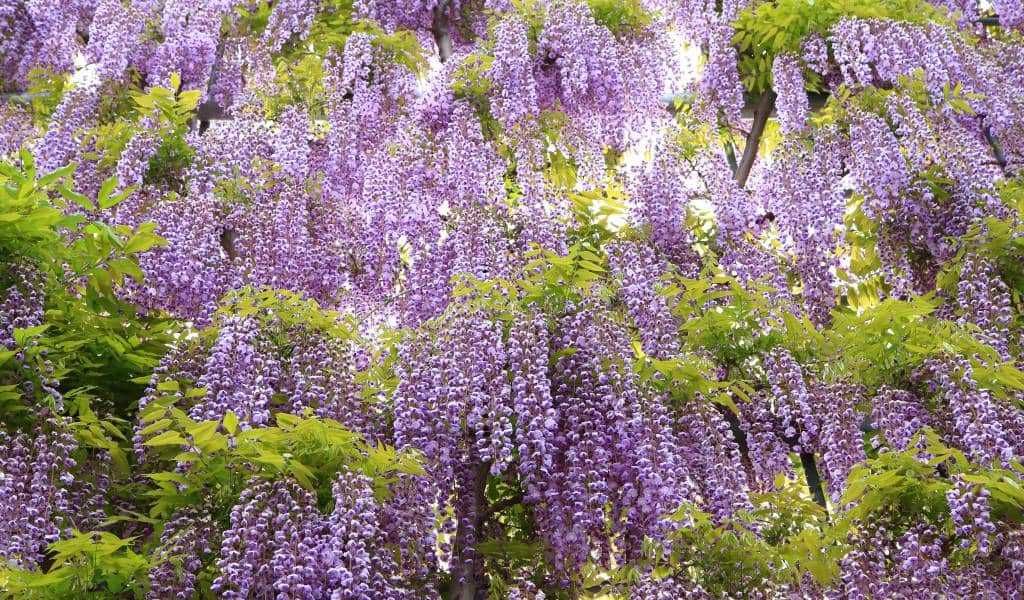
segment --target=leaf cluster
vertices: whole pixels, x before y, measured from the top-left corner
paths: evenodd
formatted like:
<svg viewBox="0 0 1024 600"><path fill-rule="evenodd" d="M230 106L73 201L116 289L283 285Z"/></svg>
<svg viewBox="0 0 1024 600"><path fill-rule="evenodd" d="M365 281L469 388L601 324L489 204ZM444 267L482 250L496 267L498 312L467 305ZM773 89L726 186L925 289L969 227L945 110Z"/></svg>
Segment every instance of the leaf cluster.
<svg viewBox="0 0 1024 600"><path fill-rule="evenodd" d="M756 282L743 286L733 277L723 274L719 274L699 279L692 279L679 276L670 277L660 292L669 301L672 312L680 324L679 332L684 345L693 352L709 352L720 364L732 366L742 365L751 358L779 343L770 325L777 322L778 308L771 289L767 285Z"/></svg>
<svg viewBox="0 0 1024 600"><path fill-rule="evenodd" d="M143 493L150 503L150 516L158 518L167 518L180 508L200 506L225 515L252 478L269 478L288 477L318 495L324 504L329 502L331 485L337 473L346 470L358 470L374 479L378 492L383 495L387 493L387 486L397 474L422 474L414 454L399 452L390 446L369 444L334 420L280 413L275 414L273 425L249 429L243 425L236 414L230 411L219 421L195 421L175 405L180 391L186 397L201 397L205 392L201 388L187 387L173 379L160 384L162 394L139 412L143 445L162 459L171 461L172 469L150 473L146 476L156 485Z"/></svg>
<svg viewBox="0 0 1024 600"><path fill-rule="evenodd" d="M68 598L99 600L122 597L142 598L145 593L146 576L151 566L149 558L134 551L135 540L100 531L84 532L75 531L72 536L51 544L52 565L45 573L8 567L0 569L0 597L28 600L60 600Z"/></svg>
<svg viewBox="0 0 1024 600"><path fill-rule="evenodd" d="M0 353L0 376L9 369L13 379L29 377L42 401L43 379L59 379L66 390L88 385L107 401L126 402L119 392L138 392L128 381L155 365L167 342L168 324L156 315L142 316L136 307L122 299L119 292L129 280L143 280L136 256L164 243L149 223L133 228L89 220L87 214L116 205L128 192L115 192L116 180L111 178L103 183L95 202L67 186L73 165L47 174L37 173L32 155L22 151L19 165L0 162L0 263L6 267L0 272L0 282L14 286L17 281L5 281L14 274L7 268L18 268L35 274L39 291L45 295L43 324L15 332L16 349Z"/></svg>
<svg viewBox="0 0 1024 600"><path fill-rule="evenodd" d="M596 22L605 27L618 37L641 32L653 23L653 15L644 9L643 4L640 0L586 0L588 4Z"/></svg>

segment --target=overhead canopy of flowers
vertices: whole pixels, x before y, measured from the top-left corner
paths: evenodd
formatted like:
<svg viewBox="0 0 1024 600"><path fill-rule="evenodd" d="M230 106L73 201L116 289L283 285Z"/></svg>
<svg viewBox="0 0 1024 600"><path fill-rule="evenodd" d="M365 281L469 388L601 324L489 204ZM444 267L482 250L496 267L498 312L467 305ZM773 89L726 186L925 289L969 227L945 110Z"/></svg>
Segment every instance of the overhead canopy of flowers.
<svg viewBox="0 0 1024 600"><path fill-rule="evenodd" d="M391 600L775 598L1020 598L1024 588L1024 2L944 0L0 0L0 598L69 598Z"/></svg>

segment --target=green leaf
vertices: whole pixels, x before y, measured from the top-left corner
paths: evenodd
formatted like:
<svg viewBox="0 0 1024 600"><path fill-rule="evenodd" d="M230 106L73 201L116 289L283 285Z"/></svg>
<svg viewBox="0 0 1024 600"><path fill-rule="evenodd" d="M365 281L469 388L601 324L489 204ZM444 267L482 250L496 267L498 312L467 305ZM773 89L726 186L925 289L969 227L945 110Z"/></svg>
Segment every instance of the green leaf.
<svg viewBox="0 0 1024 600"><path fill-rule="evenodd" d="M114 206L120 202L127 196L124 193L111 196L116 187L118 182L116 176L112 175L102 183L97 196L97 202L100 209L108 209Z"/></svg>
<svg viewBox="0 0 1024 600"><path fill-rule="evenodd" d="M168 380L157 383L157 390L160 391L175 392L180 391L180 385L178 381L174 380Z"/></svg>
<svg viewBox="0 0 1024 600"><path fill-rule="evenodd" d="M66 199L72 202L87 212L95 210L95 207L90 199L84 195L76 192L65 186L60 186L58 189L59 193Z"/></svg>
<svg viewBox="0 0 1024 600"><path fill-rule="evenodd" d="M152 224L147 223L140 227L140 229L129 238L125 245L124 250L127 254L136 254L148 251L152 248L167 243L164 239L152 232L153 229Z"/></svg>
<svg viewBox="0 0 1024 600"><path fill-rule="evenodd" d="M276 413L275 418L276 424L283 429L291 429L296 427L301 424L302 418L292 414L291 413L280 413Z"/></svg>
<svg viewBox="0 0 1024 600"><path fill-rule="evenodd" d="M73 164L73 163L57 169L39 178L37 185L42 188L48 187L48 186L57 181L65 178L75 171L77 165Z"/></svg>
<svg viewBox="0 0 1024 600"><path fill-rule="evenodd" d="M189 442L176 431L166 431L153 438L144 442L144 445L149 446L180 446L187 445Z"/></svg>
<svg viewBox="0 0 1024 600"><path fill-rule="evenodd" d="M307 489L311 490L315 490L315 478L313 472L307 467L301 463L295 460L289 460L287 464L289 473L293 476L298 483Z"/></svg>
<svg viewBox="0 0 1024 600"><path fill-rule="evenodd" d="M499 539L494 539L480 542L477 547L478 551L486 556L517 560L528 560L533 559L541 555L542 549L541 545L536 543L530 543Z"/></svg>
<svg viewBox="0 0 1024 600"><path fill-rule="evenodd" d="M224 430L231 435L235 435L238 430L239 420L237 416L234 412L229 410L226 413L223 419Z"/></svg>
<svg viewBox="0 0 1024 600"><path fill-rule="evenodd" d="M227 439L221 434L217 432L219 425L219 421L205 421L197 425L187 429L188 434L193 438L193 445L197 447L202 453L212 453L227 447Z"/></svg>
<svg viewBox="0 0 1024 600"><path fill-rule="evenodd" d="M188 478L182 473L166 471L167 472L148 473L146 477L156 482L168 482L177 483L185 485L189 482Z"/></svg>
<svg viewBox="0 0 1024 600"><path fill-rule="evenodd" d="M143 436L147 436L163 430L174 422L168 418L162 418L148 425L139 431L139 435Z"/></svg>
<svg viewBox="0 0 1024 600"><path fill-rule="evenodd" d="M18 346L25 346L28 341L40 335L48 329L52 325L49 323L45 323L43 324L26 328L16 328L13 333L13 336Z"/></svg>

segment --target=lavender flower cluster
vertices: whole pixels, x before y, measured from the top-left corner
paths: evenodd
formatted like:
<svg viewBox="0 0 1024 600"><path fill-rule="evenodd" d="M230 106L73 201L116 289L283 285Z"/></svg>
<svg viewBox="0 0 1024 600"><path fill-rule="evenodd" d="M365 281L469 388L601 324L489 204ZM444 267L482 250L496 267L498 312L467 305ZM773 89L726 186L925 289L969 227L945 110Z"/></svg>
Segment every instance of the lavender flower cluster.
<svg viewBox="0 0 1024 600"><path fill-rule="evenodd" d="M378 597L397 600L421 597L403 581L380 526L381 508L374 499L369 480L365 476L341 474L333 486L334 509L328 516L318 512L315 497L291 481L264 482L245 490L232 511L229 528L224 531L217 565L221 574L210 588L223 598L261 597L273 590L273 598L330 598L338 600L367 600Z"/></svg>
<svg viewBox="0 0 1024 600"><path fill-rule="evenodd" d="M50 422L33 431L31 436L24 434L0 437L0 518L0 532L4 541L0 548L0 559L20 567L31 569L43 562L48 545L64 537L76 524L76 510L83 507L73 504L72 489L75 483L76 460L71 455L78 448L75 439L60 423Z"/></svg>
<svg viewBox="0 0 1024 600"><path fill-rule="evenodd" d="M634 598L711 598L720 594L697 563L668 574L648 568L696 524L671 515L684 503L706 512L709 524L768 543L774 529L746 522L770 495L809 483L808 462L819 472L825 509L840 512L855 468L888 452L910 452L926 427L968 457L972 469L1014 469L1024 454L1024 418L1018 390L1000 394L994 376L1021 368L1019 300L1011 269L973 241L1021 224L999 195L1024 165L1024 56L1015 33L993 34L970 2L936 2L959 10L959 23L845 17L770 59L771 93L782 139L762 140L744 114L746 89L733 22L747 2L622 3L548 1L361 0L353 4L290 0L262 7L228 0L0 2L0 87L23 88L44 68L65 84L51 107L0 107L0 159L28 147L42 172L77 162L77 185L91 201L109 174L129 196L121 205L89 214L114 227L152 222L167 244L138 256L143 279L116 289L148 317L175 320L179 335L152 374L137 410L166 395L193 420L221 421L230 411L250 433L286 413L334 419L371 442L415 454L424 470L385 481L345 469L315 493L285 476L250 481L227 515L196 507L175 512L156 538L147 591L152 598L192 598L205 586L222 598L404 599L437 597L440 580L463 600L508 587L508 597L539 600L551 589L579 587L584 570L639 566ZM852 529L833 585L787 581L763 597L1017 597L1023 588L1024 533L1005 519L996 493L943 467L934 476L949 483L944 516L875 513ZM63 421L33 412L36 429L0 434L0 560L27 571L47 569L47 545L81 529L96 529L115 508L109 455L80 446ZM934 292L944 303L932 318L995 352L938 351L866 385L840 361L808 359L798 347L828 347L832 325L888 299L907 300ZM51 320L46 273L13 253L0 268L0 386L7 388L6 352L21 371L31 369L14 331ZM233 310L227 298L241 288L284 289L353 318L359 332L343 339L277 315ZM174 76L205 103L174 140L184 155L165 181L147 176L169 150L160 112L123 114L131 93L169 86ZM678 47L684 39L704 54L690 106L665 111L662 95L677 92ZM59 400L76 379L45 360L41 376L10 375L26 398L40 390ZM491 570L509 547L548 568ZM1024 22L1020 1L993 2L1006 32ZM807 89L816 84L833 95L826 115L812 118ZM159 460L144 447L141 420L134 441L137 465ZM855 288L878 279L876 298L855 299ZM611 22L635 8L643 17L620 27ZM589 253L586 269L571 262L574 246ZM85 239L70 213L63 235ZM791 339L808 322L815 339ZM17 196L4 170L1 193ZM227 118L207 120L212 104ZM733 308L752 314L731 322Z"/></svg>

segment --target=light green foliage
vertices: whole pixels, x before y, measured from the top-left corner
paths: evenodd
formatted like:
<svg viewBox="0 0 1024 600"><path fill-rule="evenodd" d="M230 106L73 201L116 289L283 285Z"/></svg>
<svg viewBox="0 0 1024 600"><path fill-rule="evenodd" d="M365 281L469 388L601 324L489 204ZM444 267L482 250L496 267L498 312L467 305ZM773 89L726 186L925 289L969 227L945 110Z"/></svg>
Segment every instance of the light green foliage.
<svg viewBox="0 0 1024 600"><path fill-rule="evenodd" d="M829 367L840 373L859 373L862 381L872 387L909 374L909 370L937 350L936 345L947 343L946 339L930 339L934 333L931 329L932 322L928 318L938 305L931 297L917 297L910 301L888 299L860 312L836 311L831 329L812 339L820 343L815 347L810 347L805 336L808 330L799 331L789 340L803 344L806 355L829 358Z"/></svg>
<svg viewBox="0 0 1024 600"><path fill-rule="evenodd" d="M116 493L141 498L150 515L127 513L112 517L107 524L133 520L158 527L177 510L200 505L217 519L226 519L240 492L256 477L288 476L318 495L323 510L329 509L331 484L340 470L357 470L371 477L379 497L387 497L390 485L399 475L423 474L416 456L387 446L369 444L334 420L278 413L271 426L249 429L231 411L220 421L195 421L177 403L199 401L206 392L189 382L170 379L156 383L157 395L138 416L150 471L143 483L130 479L129 432L132 423L117 415L135 415L133 406L170 337L169 324L154 317L142 318L116 298L116 288L128 263L112 268L112 260L134 261L130 258L160 242L149 227L136 230L117 228L89 230L90 222L80 215L64 216L64 210L75 205L93 211L92 202L62 186L70 169L38 178L27 153L22 168L1 164L0 249L4 256L31 262L49 276L46 321L41 326L14 332L18 348L39 374L44 360L53 361L64 388L70 430L79 442L76 459L98 451L110 454ZM140 548L132 539L123 540L107 532L90 532L53 544L55 562L45 571L0 570L0 586L10 598L80 598L143 597L155 539ZM288 346L290 333L321 334L340 344L358 342L351 318L320 308L316 302L287 291L241 289L225 298L223 311L256 319L275 336L275 344ZM26 412L15 386L0 386L0 403L6 423L16 424L11 415ZM7 381L14 351L0 354L0 380ZM113 181L99 195L99 204L111 204ZM197 338L180 331L182 344L212 335L212 328ZM376 372L365 375L364 382L384 385ZM74 243L65 241L70 230L76 232ZM93 408L103 403L103 418Z"/></svg>
<svg viewBox="0 0 1024 600"><path fill-rule="evenodd" d="M272 426L249 428L236 413L229 412L219 421L195 421L185 411L190 404L201 401L207 391L186 380L168 379L156 383L157 396L138 414L143 444L154 457L171 461L159 463L189 467L148 474L154 485L140 492L151 498L150 516L162 518L185 506L212 505L215 514L227 514L241 490L254 477L288 476L320 496L325 503L330 499L330 487L337 472L356 469L374 478L379 494L387 494L387 485L397 473L417 474L421 472L415 456L384 445L370 445L335 420L279 412L274 415ZM315 301L286 290L241 288L224 298L218 314L255 319L283 357L295 352L295 340L315 335L325 337L330 343L346 345L359 342L352 318L320 307ZM359 374L366 401L380 401L394 377L383 364L376 370ZM216 337L216 327L209 327L192 340L198 344ZM391 345L380 351L381 355L395 351Z"/></svg>
<svg viewBox="0 0 1024 600"><path fill-rule="evenodd" d="M253 317L261 321L265 328L287 331L297 328L322 334L339 341L350 341L356 338L356 324L353 315L344 315L336 311L322 308L316 300L304 297L298 293L283 289L243 287L232 291L224 298L217 312L222 315L231 315L248 318Z"/></svg>
<svg viewBox="0 0 1024 600"><path fill-rule="evenodd" d="M653 16L645 11L640 0L586 0L589 6L596 22L605 27L617 36L640 32L653 22Z"/></svg>
<svg viewBox="0 0 1024 600"><path fill-rule="evenodd" d="M501 320L510 321L525 310L539 310L552 314L562 313L567 305L580 303L584 298L610 298L612 290L608 274L607 257L602 246L614 237L615 221L621 217L625 205L621 190L611 187L599 190L569 194L575 226L570 230L570 237L573 241L564 255L550 250L536 247L524 254L528 260L521 277L515 280L497 279L482 281L469 277L459 278L453 293L472 307L496 314Z"/></svg>
<svg viewBox="0 0 1024 600"><path fill-rule="evenodd" d="M138 122L139 118L150 115L155 121L145 125L145 134L154 135L166 128L184 130L198 99L198 92L187 92L182 95L182 103L178 103L172 90L155 87L145 94L137 91L137 81L132 85L107 82L101 95L101 103L98 110L97 125L83 131L84 139L82 158L96 161L100 169L112 170L117 164L124 150L133 137L143 129ZM177 74L171 74L172 87L176 89L181 84Z"/></svg>
<svg viewBox="0 0 1024 600"><path fill-rule="evenodd" d="M777 335L766 328L766 319L770 319L775 303L770 287L756 283L744 287L735 278L720 274L699 279L671 278L661 292L669 301L674 315L680 322L680 334L685 346L692 351L707 351L723 365L738 366L777 343Z"/></svg>
<svg viewBox="0 0 1024 600"><path fill-rule="evenodd" d="M427 67L427 61L417 39L412 32L405 30L400 30L393 33L386 33L374 23L367 21L358 21L356 26L357 30L373 35L373 44L379 49L383 51L386 59L390 59L416 73L420 74L424 73Z"/></svg>
<svg viewBox="0 0 1024 600"><path fill-rule="evenodd" d="M600 296L608 297L610 291L606 286L605 276L607 272L606 257L596 249L583 242L572 244L565 256L547 250L530 252L527 270L536 274L523 280L521 286L524 293L524 303L555 311L568 305L578 303L585 297Z"/></svg>
<svg viewBox="0 0 1024 600"><path fill-rule="evenodd" d="M1016 178L1002 182L998 190L1000 197L1008 210L1008 214L1003 218L993 215L987 216L980 222L973 225L965 237L966 244L958 256L940 277L940 283L944 289L953 290L959 278L960 269L964 258L970 252L992 261L997 265L1000 276L1011 289L1012 299L1018 309L1015 314L1021 314L1024 291L1024 179Z"/></svg>
<svg viewBox="0 0 1024 600"><path fill-rule="evenodd" d="M180 190L183 186L184 174L194 158L194 151L185 139L189 122L198 104L200 94L197 90L179 91L180 79L177 74L172 74L169 88L153 87L145 94L134 94L134 101L139 115L143 117L149 116L157 120L157 129L153 134L159 137L160 143L155 154L150 160L143 181L147 184L165 184L172 189Z"/></svg>
<svg viewBox="0 0 1024 600"><path fill-rule="evenodd" d="M952 487L950 477L957 475L969 483L989 491L993 519L1013 524L1024 522L1024 490L1022 483L1024 468L1016 462L1012 469L983 467L972 464L959 450L945 446L934 431L926 427L911 443L908 451L880 453L852 470L841 502L850 508L840 515L827 536L833 543L841 543L855 529L880 521L885 523L898 534L901 530L922 522L929 523L951 535L954 530L946 494ZM969 562L976 549L973 543L965 549L953 553L953 563Z"/></svg>
<svg viewBox="0 0 1024 600"><path fill-rule="evenodd" d="M643 4L640 0L585 0L596 23L608 29L617 37L640 33L654 22L654 15L644 9ZM531 52L536 52L536 44L544 25L547 7L544 3L533 0L511 0L518 16L527 23Z"/></svg>
<svg viewBox="0 0 1024 600"><path fill-rule="evenodd" d="M275 83L278 93L264 97L264 110L268 118L275 118L291 105L305 104L315 118L327 118L327 91L324 85L324 60L315 53L296 52L291 54L280 56L275 62Z"/></svg>
<svg viewBox="0 0 1024 600"><path fill-rule="evenodd" d="M523 286L526 296L525 303L548 307L560 307L580 301L594 290L602 280L602 275L606 273L605 259L592 250L585 247L581 244L573 244L565 256L549 251L529 255L532 259L529 266L540 270L541 276L523 282Z"/></svg>
<svg viewBox="0 0 1024 600"><path fill-rule="evenodd" d="M144 83L135 68L130 68L127 72L125 78L119 81L107 81L102 84L99 103L96 114L98 123L111 123L122 117L131 115L136 107L134 99L142 88Z"/></svg>
<svg viewBox="0 0 1024 600"><path fill-rule="evenodd" d="M135 257L163 242L150 223L131 228L93 221L82 214L114 206L124 198L127 192L115 193L116 179L108 179L101 187L96 203L67 187L73 165L48 174L37 174L32 157L23 151L20 166L0 162L0 265L19 265L38 273L46 297L44 322L39 326L14 332L18 350L24 352L30 375L51 371L66 389L87 387L92 395L111 401L129 390L136 395L139 389L128 381L154 366L166 347L168 324L155 317L141 317L134 306L122 301L115 292L129 279L141 281L142 275ZM0 353L0 375L15 364ZM11 276L6 270L0 271L0 279ZM1 404L8 410L17 410L16 405Z"/></svg>
<svg viewBox="0 0 1024 600"><path fill-rule="evenodd" d="M533 308L545 311L554 311L581 300L594 294L608 296L610 291L604 278L607 272L606 257L578 242L571 246L565 255L538 248L527 252L527 276L514 281L502 279L479 280L469 277L457 279L453 295L462 299L463 305L494 314L500 319L509 322L518 316L521 310Z"/></svg>
<svg viewBox="0 0 1024 600"><path fill-rule="evenodd" d="M901 97L909 98L918 109L925 113L931 110L950 110L956 113L968 116L976 115L972 105L983 98L979 93L966 91L960 82L951 86L947 83L943 85L941 99L937 98L927 88L926 75L923 69L918 68L908 74L900 76L895 85L890 88L869 86L855 91L843 84L830 95L824 107L812 115L811 119L817 126L834 125L848 127L853 111L860 111L873 113L891 121L891 107L889 102L892 98Z"/></svg>
<svg viewBox="0 0 1024 600"><path fill-rule="evenodd" d="M709 515L691 505L683 505L673 517L686 525L673 533L672 552L666 555L659 546L649 548L648 558L657 575L685 570L712 595L742 596L759 582L798 583L804 573L810 573L819 584L826 585L837 580L840 559L850 550L851 538L882 524L897 536L910 527L924 523L952 535L954 531L946 493L952 488L950 477L954 475L990 492L993 519L1019 524L1024 518L1023 468L1017 463L1012 469L979 467L970 463L960 451L943 445L935 432L927 428L902 452L888 451L871 458L851 472L840 504L848 508L830 517L823 508L807 499L798 484L780 479L780 488L772 493L752 495L753 509L738 512L732 519L716 524ZM973 543L952 552L953 564L969 563L976 549ZM630 580L637 565L613 573L613 579Z"/></svg>
<svg viewBox="0 0 1024 600"><path fill-rule="evenodd" d="M643 354L637 342L635 346L639 356L636 369L642 382L664 393L677 405L703 397L716 399L735 411L735 407L728 392L730 383L717 381L714 376L714 366L712 362L697 355L677 355L669 359L654 359ZM746 389L740 389L739 393L746 396Z"/></svg>
<svg viewBox="0 0 1024 600"><path fill-rule="evenodd" d="M398 342L401 338L401 332L386 331L381 334L378 344L369 349L371 355L370 366L365 370L356 373L355 380L359 387L361 399L366 403L383 402L392 398L399 381L395 368L398 358Z"/></svg>
<svg viewBox="0 0 1024 600"><path fill-rule="evenodd" d="M192 147L186 142L183 134L179 135L170 135L163 138L156 152L150 161L143 179L144 183L156 185L165 181L170 189L181 190L183 186L184 174L194 157L195 153Z"/></svg>
<svg viewBox="0 0 1024 600"><path fill-rule="evenodd" d="M321 3L314 18L308 35L302 39L293 36L274 57L276 93L263 96L264 108L270 118L281 113L288 105L301 104L307 107L316 119L326 117L326 90L324 86L325 60L339 60L349 36L355 33L365 33L370 35L381 64L396 63L419 75L426 73L427 60L413 32L404 29L386 33L376 22L355 17L352 0L328 0ZM270 2L259 2L255 6L235 8L241 17L236 26L243 34L262 34L266 28L272 7Z"/></svg>
<svg viewBox="0 0 1024 600"><path fill-rule="evenodd" d="M664 571L687 569L702 586L715 597L741 596L763 582L796 583L807 570L821 581L827 581L835 575L838 548L821 544L822 534L828 527L827 516L822 508L800 496L795 488L789 487L775 493L754 496L754 509L739 512L732 520L717 524L710 515L689 504L682 506L673 517L685 525L673 533L673 553L653 561Z"/></svg>
<svg viewBox="0 0 1024 600"><path fill-rule="evenodd" d="M111 533L97 532L75 532L72 537L52 544L49 549L53 552L53 564L46 573L40 573L9 568L0 570L0 597L24 600L62 600L70 598L82 599L143 598L145 593L144 584L150 565L149 560L132 549L135 541L131 538L123 539Z"/></svg>
<svg viewBox="0 0 1024 600"><path fill-rule="evenodd" d="M155 86L145 93L132 94L134 102L141 117L153 114L160 116L164 121L176 128L186 126L191 118L201 96L200 92L196 90L179 91L181 84L180 76L176 72L170 76L170 88Z"/></svg>
<svg viewBox="0 0 1024 600"><path fill-rule="evenodd" d="M848 267L837 269L840 293L843 304L857 311L874 305L884 296L885 284L880 272L881 264L876 249L878 223L866 215L862 208L864 197L854 193L848 200L846 213L844 219L845 245L843 249L848 258Z"/></svg>
<svg viewBox="0 0 1024 600"><path fill-rule="evenodd" d="M488 100L487 96L493 84L486 75L494 61L494 57L488 54L476 52L469 55L459 63L453 75L452 90L457 98Z"/></svg>
<svg viewBox="0 0 1024 600"><path fill-rule="evenodd" d="M845 549L840 545L823 543L830 520L825 509L805 496L806 482L786 480L781 474L777 479L777 492L752 495L754 507L747 518L758 525L766 544L779 557L771 563L781 563L783 567L779 574L790 581L796 581L804 571L808 572L820 583L830 581L836 576L838 568L837 561Z"/></svg>
<svg viewBox="0 0 1024 600"><path fill-rule="evenodd" d="M152 502L150 513L151 517L166 518L180 508L200 505L214 510L215 514L226 514L241 491L253 477L288 476L320 496L325 502L330 498L330 487L336 474L343 470L358 470L374 478L379 493L386 494L388 481L397 473L417 474L422 473L414 455L397 452L393 447L367 445L358 435L347 430L334 420L277 413L272 427L242 428L237 415L229 411L221 421L195 421L175 405L179 391L187 398L200 398L205 390L171 380L160 384L165 395L158 397L138 414L143 427L140 432L149 451L189 468L157 472L146 475L156 487L145 492Z"/></svg>
<svg viewBox="0 0 1024 600"><path fill-rule="evenodd" d="M82 158L95 161L100 168L107 169L115 168L127 145L138 130L131 123L121 120L117 120L100 124L83 132L83 136L86 140L86 148L92 148L92 151L82 151Z"/></svg>
<svg viewBox="0 0 1024 600"><path fill-rule="evenodd" d="M126 420L111 415L100 419L93 410L90 403L95 397L89 393L90 387L74 389L64 396L70 406L69 414L75 418L69 425L81 447L99 450L109 454L114 473L117 477L126 477L130 474L128 458L123 446L129 441L124 432L130 429L131 424Z"/></svg>
<svg viewBox="0 0 1024 600"><path fill-rule="evenodd" d="M479 52L474 52L463 59L456 68L452 76L451 88L455 98L467 101L473 108L478 119L485 138L495 144L505 158L512 158L515 154L504 142L502 135L503 127L491 113L490 96L493 84L487 75L494 59L492 55Z"/></svg>
<svg viewBox="0 0 1024 600"><path fill-rule="evenodd" d="M262 1L238 5L234 7L236 32L240 35L257 35L263 33L267 26L272 9L272 3L265 0ZM227 15L224 20L226 24L232 22Z"/></svg>
<svg viewBox="0 0 1024 600"><path fill-rule="evenodd" d="M939 476L935 468L951 460L961 468L969 465L961 452L942 446L934 432L928 430L926 436L929 443L929 457L920 452L913 443L910 450L903 452L884 452L855 467L850 473L842 500L843 504L852 503L850 509L844 512L832 533L834 538L844 537L851 527L871 522L877 515L884 515L898 521L901 517L914 521L923 520L933 523L939 523L948 516L949 510L945 495L951 486L949 480Z"/></svg>
<svg viewBox="0 0 1024 600"><path fill-rule="evenodd" d="M407 30L399 30L392 33L385 32L379 25L372 21L354 18L351 0L328 0L322 4L313 22L308 39L295 43L320 56L327 56L330 50L341 51L349 35L358 32L370 34L376 47L385 53L385 61L391 60L408 68L415 73L422 73L426 67L426 59L414 34Z"/></svg>
<svg viewBox="0 0 1024 600"><path fill-rule="evenodd" d="M33 121L38 126L46 125L49 121L50 117L59 104L67 85L66 77L42 69L36 68L29 72L27 93L28 103L32 111Z"/></svg>
<svg viewBox="0 0 1024 600"><path fill-rule="evenodd" d="M995 349L981 342L975 337L976 329L970 325L959 325L949 320L936 318L932 314L937 305L932 297L926 296L907 301L888 299L860 312L838 311L834 314L832 326L817 336L805 327L789 335L787 344L812 356L825 368L826 374L850 378L873 389L883 384L894 384L907 376L926 359L952 355L972 357L977 383L1001 396L1007 396L1009 391L1024 389L1024 377L1013 365L1003 363Z"/></svg>
<svg viewBox="0 0 1024 600"><path fill-rule="evenodd" d="M515 7L517 15L526 22L528 31L529 47L532 55L537 52L537 44L544 25L545 15L545 4L536 0L512 0L512 5Z"/></svg>

